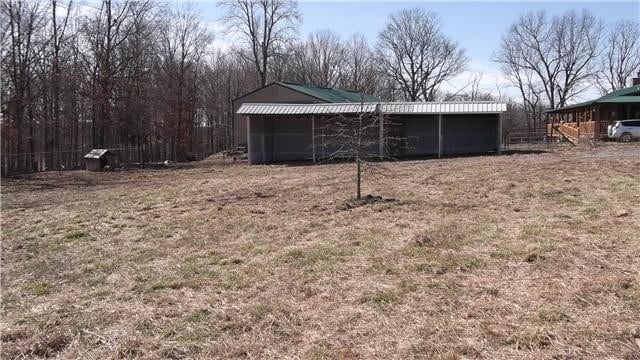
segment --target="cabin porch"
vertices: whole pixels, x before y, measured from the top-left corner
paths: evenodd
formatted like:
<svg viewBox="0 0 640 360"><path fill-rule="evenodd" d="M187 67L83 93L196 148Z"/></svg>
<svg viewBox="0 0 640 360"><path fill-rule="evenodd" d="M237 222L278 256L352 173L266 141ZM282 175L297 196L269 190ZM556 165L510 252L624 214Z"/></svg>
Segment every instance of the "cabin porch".
<svg viewBox="0 0 640 360"><path fill-rule="evenodd" d="M619 104L613 103L600 103L582 106L567 107L550 111L547 112L547 134L551 137L562 137L575 144L582 138L589 139L603 139L607 138L607 130L608 126L614 124L616 121L629 119L640 118L640 104L632 103L623 103Z"/></svg>

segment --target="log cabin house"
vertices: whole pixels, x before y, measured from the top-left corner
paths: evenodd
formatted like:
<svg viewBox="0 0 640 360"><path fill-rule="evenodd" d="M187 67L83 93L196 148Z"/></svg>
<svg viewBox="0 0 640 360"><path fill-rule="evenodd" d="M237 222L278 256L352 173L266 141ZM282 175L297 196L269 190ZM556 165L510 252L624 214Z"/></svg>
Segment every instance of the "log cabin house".
<svg viewBox="0 0 640 360"><path fill-rule="evenodd" d="M607 127L619 120L640 119L640 73L638 78L633 78L633 86L611 92L597 99L560 108L546 111L547 135L553 138L564 138L575 145L582 139L592 139L597 140L607 138Z"/></svg>

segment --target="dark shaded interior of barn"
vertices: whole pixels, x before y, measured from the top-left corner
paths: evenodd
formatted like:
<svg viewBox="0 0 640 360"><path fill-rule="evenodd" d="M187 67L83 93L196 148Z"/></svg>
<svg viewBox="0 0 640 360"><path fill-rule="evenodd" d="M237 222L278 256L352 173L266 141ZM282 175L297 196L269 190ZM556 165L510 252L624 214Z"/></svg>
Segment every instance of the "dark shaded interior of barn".
<svg viewBox="0 0 640 360"><path fill-rule="evenodd" d="M408 114L381 114L355 128L361 129L361 140L365 145L362 149L366 157L378 157L383 159L440 156L467 154L498 153L500 149L501 111L490 113ZM344 150L346 142L354 140L350 136L336 136L336 128L341 128L337 124L358 119L359 114L348 113L344 114L248 114L248 152L249 162L253 164L295 161L299 160L314 161L321 161L334 158L350 158L349 152Z"/></svg>

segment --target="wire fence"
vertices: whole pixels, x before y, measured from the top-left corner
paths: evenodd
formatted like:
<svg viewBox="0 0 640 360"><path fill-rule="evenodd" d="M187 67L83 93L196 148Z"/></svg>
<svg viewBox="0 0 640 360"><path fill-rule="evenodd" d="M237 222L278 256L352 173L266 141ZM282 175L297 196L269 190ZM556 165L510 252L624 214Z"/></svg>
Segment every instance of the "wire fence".
<svg viewBox="0 0 640 360"><path fill-rule="evenodd" d="M509 151L547 151L550 149L562 148L571 146L571 144L564 139L550 136L545 129L529 130L531 129L510 129L504 134L503 143L503 149Z"/></svg>
<svg viewBox="0 0 640 360"><path fill-rule="evenodd" d="M543 129L532 130L526 129L513 129L511 130L507 131L505 145L518 144L542 144L548 141L547 132Z"/></svg>
<svg viewBox="0 0 640 360"><path fill-rule="evenodd" d="M14 153L2 153L0 156L0 168L2 176L8 176L41 171L53 171L76 170L85 168L84 155L91 151L91 148L83 148L66 150ZM144 150L137 147L122 147L118 148L106 148L115 154L121 166L132 167L139 167L146 163L155 161L156 156L148 150Z"/></svg>

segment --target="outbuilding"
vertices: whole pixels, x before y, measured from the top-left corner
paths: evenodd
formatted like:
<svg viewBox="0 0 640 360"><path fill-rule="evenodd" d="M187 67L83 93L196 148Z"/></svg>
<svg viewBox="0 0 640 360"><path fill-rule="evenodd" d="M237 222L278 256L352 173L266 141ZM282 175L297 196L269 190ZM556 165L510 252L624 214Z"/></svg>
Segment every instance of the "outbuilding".
<svg viewBox="0 0 640 360"><path fill-rule="evenodd" d="M111 151L107 149L94 149L87 153L84 157L86 169L90 171L100 171L104 170L106 166L113 168L117 163L117 158L116 154Z"/></svg>
<svg viewBox="0 0 640 360"><path fill-rule="evenodd" d="M300 104L244 103L236 113L246 117L246 127L248 143L248 161L252 164L298 160L308 160L317 161L326 158L324 134L331 119L340 116L356 116L363 113L374 113L379 117L388 121L379 121L379 138L376 148L381 158L421 156L440 156L462 154L501 153L501 115L507 110L504 102L469 102L370 102L366 103ZM390 146L390 138L403 138L403 146Z"/></svg>
<svg viewBox="0 0 640 360"><path fill-rule="evenodd" d="M287 82L274 82L243 95L233 100L233 123L234 143L236 147L245 147L248 141L246 127L247 119L242 113L238 112L239 108L245 103L262 103L307 104L334 103L358 103L362 101L371 102L379 101L378 98L358 92L344 89L312 86Z"/></svg>

